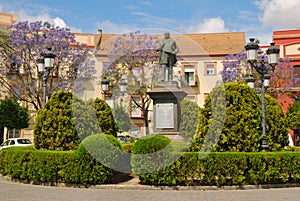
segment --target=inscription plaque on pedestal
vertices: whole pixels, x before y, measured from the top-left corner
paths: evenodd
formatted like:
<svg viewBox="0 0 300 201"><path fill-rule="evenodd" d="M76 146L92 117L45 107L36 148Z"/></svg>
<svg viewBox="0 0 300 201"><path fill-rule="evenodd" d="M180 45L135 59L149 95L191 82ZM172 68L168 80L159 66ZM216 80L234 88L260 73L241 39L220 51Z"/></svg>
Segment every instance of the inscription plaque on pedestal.
<svg viewBox="0 0 300 201"><path fill-rule="evenodd" d="M174 104L172 103L160 103L155 105L155 121L156 129L173 129L174 127Z"/></svg>

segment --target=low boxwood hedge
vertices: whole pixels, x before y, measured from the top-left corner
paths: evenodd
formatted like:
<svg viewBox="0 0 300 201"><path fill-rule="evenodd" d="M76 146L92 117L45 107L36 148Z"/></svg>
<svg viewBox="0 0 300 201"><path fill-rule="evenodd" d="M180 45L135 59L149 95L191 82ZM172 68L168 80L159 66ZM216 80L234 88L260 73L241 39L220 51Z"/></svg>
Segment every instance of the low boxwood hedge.
<svg viewBox="0 0 300 201"><path fill-rule="evenodd" d="M153 185L206 185L210 186L245 185L271 184L298 183L300 182L300 152L259 152L255 153L237 152L223 152L206 154L186 152L188 153L177 153L180 159L176 161L171 165L159 171L139 175L142 184Z"/></svg>
<svg viewBox="0 0 300 201"><path fill-rule="evenodd" d="M18 179L30 182L40 183L41 182L48 182L52 184L59 183L76 184L85 185L85 186L108 183L113 176L114 172L113 170L99 162L84 149L79 149L75 151L57 151L37 150L25 148L24 149L18 148L8 148L0 151L0 174L9 176L14 179Z"/></svg>
<svg viewBox="0 0 300 201"><path fill-rule="evenodd" d="M209 153L183 152L154 152L154 155L140 154L134 151L132 159L133 168L139 176L141 184L154 185L187 185L223 186L232 185L242 185L275 184L296 183L300 183L300 152L258 152L254 153L244 152L215 152ZM85 149L79 149L76 151L51 151L35 150L31 148L8 148L0 151L0 174L9 176L13 178L35 183L44 182L48 182L54 185L57 183L78 184L87 186L99 184L105 184L110 182L117 172L108 167L101 164ZM170 159L170 157L175 160L170 164L164 164L164 159ZM157 167L161 168L153 171Z"/></svg>

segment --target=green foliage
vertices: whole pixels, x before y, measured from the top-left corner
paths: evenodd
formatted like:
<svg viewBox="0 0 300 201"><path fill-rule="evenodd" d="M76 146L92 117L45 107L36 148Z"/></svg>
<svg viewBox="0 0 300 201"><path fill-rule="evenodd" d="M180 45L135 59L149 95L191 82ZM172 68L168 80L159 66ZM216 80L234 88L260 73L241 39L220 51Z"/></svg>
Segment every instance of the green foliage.
<svg viewBox="0 0 300 201"><path fill-rule="evenodd" d="M227 152L211 153L205 157L201 157L201 153L189 152L173 154L177 160L165 167L155 171L144 174L139 174L140 180L142 184L151 185L167 185L171 186L178 185L197 186L195 185L212 186L248 185L298 183L300 182L300 152L262 152L256 153L234 152ZM4 176L9 176L15 179L19 179L37 184L41 182L46 182L52 185L63 182L73 186L77 184L87 186L99 184L105 184L109 183L116 172L109 168L101 164L84 148L81 144L79 149L75 151L45 151L29 149L28 148L6 149L0 151L0 174ZM108 138L113 137L109 135Z"/></svg>
<svg viewBox="0 0 300 201"><path fill-rule="evenodd" d="M159 134L151 134L144 137L138 139L133 148L132 153L137 154L144 154L153 153L158 151L164 148L171 143L171 140L167 137L163 135Z"/></svg>
<svg viewBox="0 0 300 201"><path fill-rule="evenodd" d="M129 171L130 167L129 159L128 157L129 155L124 152L123 151L120 142L114 136L106 134L100 133L101 134L96 134L89 136L83 140L79 147L78 151L82 150L86 150L90 155L103 165L112 169L125 172L125 171Z"/></svg>
<svg viewBox="0 0 300 201"><path fill-rule="evenodd" d="M50 100L46 103L45 107L40 110L39 111L35 121L34 130L34 143L37 149L60 150L75 150L80 143L80 141L91 135L98 133L101 129L104 133L116 136L117 128L112 113L111 109L106 102L98 98L94 100L84 101L72 93L61 91L53 95Z"/></svg>
<svg viewBox="0 0 300 201"><path fill-rule="evenodd" d="M9 176L15 179L20 179L28 182L30 181L34 183L46 182L52 185L59 183L66 183L70 185L78 184L87 186L92 185L108 183L113 175L113 171L106 167L100 164L92 157L87 153L82 153L71 151L47 151L24 149L8 149L0 151L0 173L3 175Z"/></svg>
<svg viewBox="0 0 300 201"><path fill-rule="evenodd" d="M36 118L34 128L34 143L37 149L60 150L73 150L77 148L80 142L74 123L74 119L72 116L72 108L73 94L69 92L56 92L47 102L44 108L40 109ZM84 103L82 100L82 106Z"/></svg>
<svg viewBox="0 0 300 201"><path fill-rule="evenodd" d="M288 109L287 115L287 119L289 127L293 128L294 129L299 129L300 127L300 99L296 100Z"/></svg>
<svg viewBox="0 0 300 201"><path fill-rule="evenodd" d="M199 120L200 107L196 103L192 101L187 98L184 98L181 103L181 120L180 129L181 133L186 140L186 141L190 141L194 136L196 132L197 126L197 124Z"/></svg>
<svg viewBox="0 0 300 201"><path fill-rule="evenodd" d="M9 30L5 27L0 27L0 43L1 47L7 46L8 41L7 40L9 36Z"/></svg>
<svg viewBox="0 0 300 201"><path fill-rule="evenodd" d="M209 97L206 99L204 107L201 111L197 134L191 148L193 150L207 150L206 147L213 145L209 150L214 151L236 151L255 152L260 150L260 144L262 136L261 119L261 99L252 89L245 84L237 83L228 83L223 86L226 94L226 104L223 105L226 107L226 117L219 118L223 114L219 112L212 113L213 110L219 111L215 108L222 107L218 104L212 104L214 99L219 99L222 94L218 91L221 87L216 87L211 93ZM268 140L269 150L276 151L288 145L288 132L284 114L280 106L276 101L276 100L267 95L265 100L266 104L266 133ZM215 126L213 122L219 122L224 121L224 125ZM220 129L220 135L210 135L218 129Z"/></svg>
<svg viewBox="0 0 300 201"><path fill-rule="evenodd" d="M122 146L122 150L126 152L131 153L131 152L133 148L135 143L122 143L121 146Z"/></svg>
<svg viewBox="0 0 300 201"><path fill-rule="evenodd" d="M125 107L124 108L121 104L119 105L115 108L115 113L114 118L115 116L116 123L120 131L129 131L131 127L131 120Z"/></svg>
<svg viewBox="0 0 300 201"><path fill-rule="evenodd" d="M0 101L0 127L6 127L9 129L16 129L27 128L29 125L29 120L30 118L28 112L28 108L22 108L16 99L6 98Z"/></svg>
<svg viewBox="0 0 300 201"><path fill-rule="evenodd" d="M116 137L117 135L118 128L113 116L112 111L108 104L103 100L99 98L95 98L97 99L91 99L87 101L87 107L93 108L92 110L93 112L91 113L96 114L96 115L98 122L99 127L100 125L101 130L103 133L112 135Z"/></svg>
<svg viewBox="0 0 300 201"><path fill-rule="evenodd" d="M263 152L255 153L227 152L211 153L205 157L199 157L201 153L195 153L187 152L185 153L177 153L182 155L176 162L161 170L147 174L139 175L142 184L151 185L167 185L171 186L178 185L197 186L195 185L212 186L229 186L233 185L237 186L248 185L271 184L299 183L300 179L300 152Z"/></svg>
<svg viewBox="0 0 300 201"><path fill-rule="evenodd" d="M81 140L82 140L88 136L100 132L100 127L99 127L94 105L89 104L89 102L83 102L83 100L78 98L78 97L73 95L72 110L72 117L74 120L74 124L78 135L80 139Z"/></svg>
<svg viewBox="0 0 300 201"><path fill-rule="evenodd" d="M265 101L266 99L266 129L267 137L269 138L268 143L269 143L269 147L268 151L276 151L280 150L285 147L289 144L288 138L289 128L287 120L283 110L279 102L275 101L277 100L266 93Z"/></svg>
<svg viewBox="0 0 300 201"><path fill-rule="evenodd" d="M174 161L172 155L172 147L170 143L171 142L169 138L160 134L150 134L137 140L131 152L132 154L131 159L132 171L137 174L146 174L150 172L154 172L158 170L162 169L169 165Z"/></svg>

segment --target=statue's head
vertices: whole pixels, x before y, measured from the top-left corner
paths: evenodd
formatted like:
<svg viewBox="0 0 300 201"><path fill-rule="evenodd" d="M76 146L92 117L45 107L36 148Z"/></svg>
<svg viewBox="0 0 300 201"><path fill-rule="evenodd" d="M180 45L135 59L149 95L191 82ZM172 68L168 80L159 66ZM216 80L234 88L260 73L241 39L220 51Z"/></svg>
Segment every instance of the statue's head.
<svg viewBox="0 0 300 201"><path fill-rule="evenodd" d="M166 39L170 38L170 33L169 32L165 32L164 34L165 38Z"/></svg>

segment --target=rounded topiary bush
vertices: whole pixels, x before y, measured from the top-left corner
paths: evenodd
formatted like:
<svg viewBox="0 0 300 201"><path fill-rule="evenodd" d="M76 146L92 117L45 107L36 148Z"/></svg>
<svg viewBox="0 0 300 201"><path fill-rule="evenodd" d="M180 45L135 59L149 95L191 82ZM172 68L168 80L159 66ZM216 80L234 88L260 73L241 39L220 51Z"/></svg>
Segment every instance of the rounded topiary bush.
<svg viewBox="0 0 300 201"><path fill-rule="evenodd" d="M82 153L87 153L96 160L103 165L113 170L113 171L126 172L130 172L129 154L125 152L122 151L122 148L120 143L117 139L117 138L113 136L108 134L100 133L101 134L97 134L91 135L85 138L80 145L77 151L75 152Z"/></svg>
<svg viewBox="0 0 300 201"><path fill-rule="evenodd" d="M167 137L160 134L152 134L138 139L135 144L132 150L132 153L137 154L144 154L153 153L158 151L164 148L168 145L170 144L171 140Z"/></svg>
<svg viewBox="0 0 300 201"><path fill-rule="evenodd" d="M245 84L235 82L237 83L228 83L214 88L206 100L203 108L201 109L197 132L192 146L192 150L197 151L201 150L222 152L227 151L235 151L256 152L261 150L260 145L262 136L262 129L261 96L255 93L255 91ZM282 108L280 106L275 99L268 95L267 94L265 99L266 113L266 133L268 140L269 150L275 151L283 148L288 145L288 133L287 126ZM224 104L215 104L224 96Z"/></svg>
<svg viewBox="0 0 300 201"><path fill-rule="evenodd" d="M174 162L172 155L172 151L171 140L167 137L160 134L152 134L138 139L135 144L131 152L132 153L131 160L131 164L133 172L137 174L142 174L154 172L160 170L169 166Z"/></svg>

